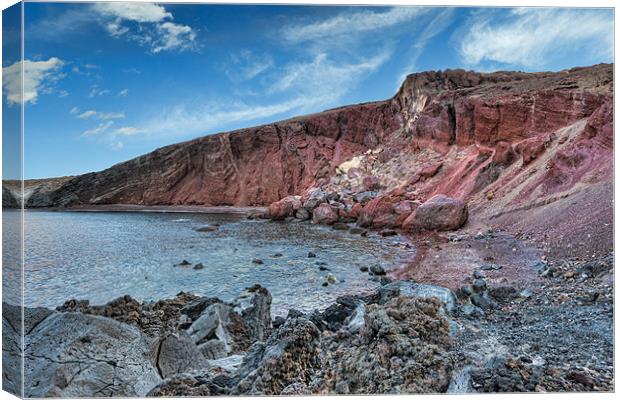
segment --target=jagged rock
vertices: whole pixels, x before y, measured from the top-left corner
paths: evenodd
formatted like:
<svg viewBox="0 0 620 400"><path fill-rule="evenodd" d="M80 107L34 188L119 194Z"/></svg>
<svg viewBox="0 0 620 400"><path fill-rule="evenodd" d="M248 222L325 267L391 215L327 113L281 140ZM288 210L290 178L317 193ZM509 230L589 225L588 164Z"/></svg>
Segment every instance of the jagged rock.
<svg viewBox="0 0 620 400"><path fill-rule="evenodd" d="M312 222L316 224L330 225L338 221L338 215L336 211L332 207L332 206L327 203L321 203L318 207L314 209L313 214Z"/></svg>
<svg viewBox="0 0 620 400"><path fill-rule="evenodd" d="M203 377L187 373L185 374L176 375L167 379L148 392L147 397L204 397L211 396L212 394L206 381Z"/></svg>
<svg viewBox="0 0 620 400"><path fill-rule="evenodd" d="M436 195L418 207L403 223L403 228L410 230L437 230L441 231L458 229L466 222L468 213L466 204L462 200L454 199L444 195Z"/></svg>
<svg viewBox="0 0 620 400"><path fill-rule="evenodd" d="M138 328L109 318L70 312L58 312L46 317L25 339L26 351L25 380L26 384L25 393L26 397L65 397L120 396L143 396L161 380L154 363L156 359L148 358L149 347Z"/></svg>
<svg viewBox="0 0 620 400"><path fill-rule="evenodd" d="M388 299L400 295L408 297L421 298L423 299L436 298L441 305L442 310L448 313L452 313L456 310L457 304L457 300L455 295L450 289L436 285L424 284L408 281L400 281L388 284L380 288L379 292L383 303Z"/></svg>
<svg viewBox="0 0 620 400"><path fill-rule="evenodd" d="M295 218L301 220L307 220L311 218L311 213L305 208L299 208L299 209L295 211Z"/></svg>
<svg viewBox="0 0 620 400"><path fill-rule="evenodd" d="M320 333L316 326L305 318L300 317L296 318L288 318L284 324L270 336L266 342L258 342L252 346L238 370L238 384L230 394L237 395L255 394L265 395L279 395L286 388L292 384L297 383L309 384L311 378L321 366L319 345Z"/></svg>
<svg viewBox="0 0 620 400"><path fill-rule="evenodd" d="M250 328L253 340L265 340L269 335L271 331L271 309L272 297L267 289L259 285L254 285L243 292L233 303L235 312L241 315L243 319Z"/></svg>

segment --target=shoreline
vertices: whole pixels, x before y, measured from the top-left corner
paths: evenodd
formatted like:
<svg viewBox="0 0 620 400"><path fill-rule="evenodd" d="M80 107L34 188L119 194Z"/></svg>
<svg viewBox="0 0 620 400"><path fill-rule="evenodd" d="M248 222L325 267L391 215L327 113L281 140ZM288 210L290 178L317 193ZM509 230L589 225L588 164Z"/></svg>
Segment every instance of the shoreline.
<svg viewBox="0 0 620 400"><path fill-rule="evenodd" d="M177 205L156 205L152 206L124 204L112 204L108 205L94 205L76 206L65 208L50 207L34 208L25 208L24 211L52 211L75 212L133 212L156 213L192 213L215 214L238 214L263 213L267 211L268 207L240 206L199 206Z"/></svg>

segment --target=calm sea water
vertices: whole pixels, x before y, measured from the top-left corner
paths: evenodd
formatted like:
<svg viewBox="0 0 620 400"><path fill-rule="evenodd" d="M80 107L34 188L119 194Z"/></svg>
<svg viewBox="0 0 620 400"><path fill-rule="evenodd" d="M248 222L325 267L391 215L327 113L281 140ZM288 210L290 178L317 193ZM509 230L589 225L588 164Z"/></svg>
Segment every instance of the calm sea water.
<svg viewBox="0 0 620 400"><path fill-rule="evenodd" d="M25 216L25 266L24 303L29 306L56 307L71 298L89 299L92 304L102 304L125 293L142 300L155 300L172 296L181 291L219 297L225 301L234 298L245 288L258 283L268 288L273 296L274 315L285 314L290 307L304 311L326 307L339 295L373 289L377 285L368 275L359 271L359 267L380 264L387 269L397 267L412 257L411 250L404 249L404 240L398 237L387 240L374 235L367 238L306 223L278 223L267 221L251 221L237 215L157 213L85 212L52 212L26 211ZM19 226L10 222L20 217L17 212L3 211L4 227ZM173 266L184 260L204 264L205 268L201 270ZM197 232L195 228L217 223L222 225L217 232ZM343 282L325 287L321 286L329 272ZM317 262L325 262L330 271L320 271ZM17 257L6 248L4 254L10 258ZM254 258L264 260L262 265L251 263ZM317 258L307 258L308 252L316 252ZM7 238L11 236L11 232L4 232L5 247Z"/></svg>

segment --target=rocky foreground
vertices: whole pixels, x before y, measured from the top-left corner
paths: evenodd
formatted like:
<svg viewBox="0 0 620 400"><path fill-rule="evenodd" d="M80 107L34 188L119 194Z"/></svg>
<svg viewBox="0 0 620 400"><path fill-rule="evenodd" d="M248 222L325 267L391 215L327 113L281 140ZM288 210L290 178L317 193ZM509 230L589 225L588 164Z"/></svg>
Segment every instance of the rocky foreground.
<svg viewBox="0 0 620 400"><path fill-rule="evenodd" d="M270 318L271 294L259 285L249 288L231 303L182 292L172 299L141 303L126 295L100 307L72 299L55 310L25 308L25 397L158 396L340 394L549 391L613 391L613 256L583 262L566 262L559 266L539 265L542 284L523 288L508 285L491 287L486 284L490 268L482 266L456 291L433 285L383 279L383 286L369 296L343 296L324 311L305 314L291 309L286 318ZM3 303L3 349L4 389L16 391L19 380L19 308Z"/></svg>

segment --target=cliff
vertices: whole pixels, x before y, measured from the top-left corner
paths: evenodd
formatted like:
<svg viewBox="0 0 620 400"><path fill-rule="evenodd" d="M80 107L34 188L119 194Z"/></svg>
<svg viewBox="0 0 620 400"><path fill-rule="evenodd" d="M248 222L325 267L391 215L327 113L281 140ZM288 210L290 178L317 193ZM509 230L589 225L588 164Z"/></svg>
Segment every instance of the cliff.
<svg viewBox="0 0 620 400"><path fill-rule="evenodd" d="M393 195L395 190L398 198L423 201L438 193L467 200L472 208L496 217L511 210L604 181L612 181L613 105L613 65L603 64L590 67L542 73L499 72L486 74L460 70L432 71L409 75L395 96L385 101L349 106L266 125L213 135L169 146L98 172L81 175L27 195L26 207L70 206L87 204L194 205L267 205L289 195L306 195L309 189L319 187L349 191L351 195L364 190L363 178L375 180L378 193Z"/></svg>

